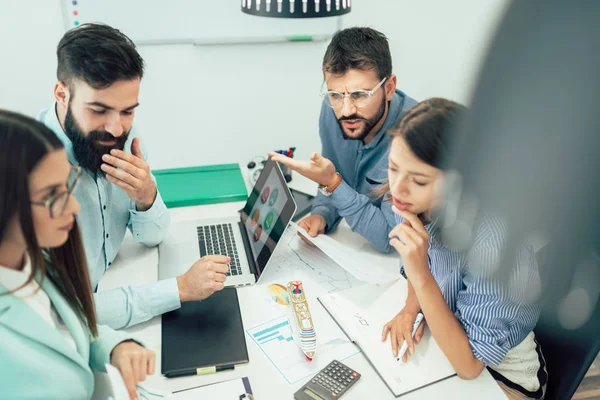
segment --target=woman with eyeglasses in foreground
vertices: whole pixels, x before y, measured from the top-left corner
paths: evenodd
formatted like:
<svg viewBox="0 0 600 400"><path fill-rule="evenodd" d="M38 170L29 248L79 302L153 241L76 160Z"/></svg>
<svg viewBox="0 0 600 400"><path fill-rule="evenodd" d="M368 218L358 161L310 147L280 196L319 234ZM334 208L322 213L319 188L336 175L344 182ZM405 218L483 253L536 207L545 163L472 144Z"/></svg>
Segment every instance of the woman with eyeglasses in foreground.
<svg viewBox="0 0 600 400"><path fill-rule="evenodd" d="M0 109L0 397L13 399L28 398L61 399L90 399L95 385L93 371L105 371L105 363L110 363L119 369L132 399L137 398L135 385L155 370L155 354L134 342L129 335L96 324L96 317L86 261L75 217L80 208L72 193L81 172L69 164L66 153L60 140L44 125L27 117Z"/></svg>
<svg viewBox="0 0 600 400"><path fill-rule="evenodd" d="M508 234L506 222L494 216L484 216L475 221L470 244L467 251L461 252L446 245L442 239L441 228L432 213L439 203L446 173L442 167L442 161L448 154L453 125L466 109L450 100L433 98L420 103L406 113L388 133L392 137L388 170L389 182L380 191L381 196L387 192L397 216L397 226L390 232L391 244L401 256L401 272L409 282L409 294L404 307L383 329L382 341L389 335L394 356L406 339L409 351L404 354L403 361L416 350L411 331L418 312L422 312L432 335L460 377L466 379L476 378L486 367L510 399L544 398L547 376L544 359L533 332L539 316L539 307L535 302L535 295L540 290L540 278L532 247L524 244L507 265L500 265ZM420 343L424 323L415 334L415 343ZM495 275L498 270L508 274L506 281Z"/></svg>

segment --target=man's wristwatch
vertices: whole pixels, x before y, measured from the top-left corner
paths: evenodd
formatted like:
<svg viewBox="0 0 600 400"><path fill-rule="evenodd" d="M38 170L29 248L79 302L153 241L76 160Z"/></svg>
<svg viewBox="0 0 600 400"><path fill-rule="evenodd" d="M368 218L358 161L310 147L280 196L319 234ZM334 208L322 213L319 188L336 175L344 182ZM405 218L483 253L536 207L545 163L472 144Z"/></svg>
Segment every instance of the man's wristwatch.
<svg viewBox="0 0 600 400"><path fill-rule="evenodd" d="M336 180L333 184L325 186L323 185L319 185L318 188L319 190L323 195L328 197L332 195L333 191L341 184L343 180L342 176L338 173L336 171Z"/></svg>

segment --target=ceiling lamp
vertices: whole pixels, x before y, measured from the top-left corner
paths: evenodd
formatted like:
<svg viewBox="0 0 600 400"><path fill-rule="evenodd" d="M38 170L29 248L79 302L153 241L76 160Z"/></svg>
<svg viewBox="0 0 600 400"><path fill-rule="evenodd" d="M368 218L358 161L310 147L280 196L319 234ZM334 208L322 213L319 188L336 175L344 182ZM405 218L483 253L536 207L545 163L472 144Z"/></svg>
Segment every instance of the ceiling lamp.
<svg viewBox="0 0 600 400"><path fill-rule="evenodd" d="M241 8L244 13L257 16L279 18L315 18L340 16L351 12L351 0L242 0L242 4Z"/></svg>

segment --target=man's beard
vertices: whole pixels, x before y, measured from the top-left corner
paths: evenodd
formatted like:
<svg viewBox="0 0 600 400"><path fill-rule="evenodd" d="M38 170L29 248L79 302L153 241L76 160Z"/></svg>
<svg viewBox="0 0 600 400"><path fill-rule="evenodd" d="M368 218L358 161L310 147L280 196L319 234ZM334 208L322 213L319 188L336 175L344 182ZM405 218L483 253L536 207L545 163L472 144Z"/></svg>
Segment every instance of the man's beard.
<svg viewBox="0 0 600 400"><path fill-rule="evenodd" d="M105 131L92 131L85 135L74 118L69 104L66 115L64 125L65 133L72 143L73 153L77 161L81 167L88 170L94 174L99 172L104 176L104 172L99 168L103 163L102 156L109 153L114 149L123 150L126 142L128 138L129 132L124 133L120 136L116 137ZM99 141L111 141L115 139L115 144L111 146L100 145Z"/></svg>
<svg viewBox="0 0 600 400"><path fill-rule="evenodd" d="M363 141L370 134L373 129L380 121L384 114L386 109L386 105L387 101L384 96L380 108L376 116L370 119L366 119L362 117L355 113L349 116L343 116L338 119L338 123L341 129L344 140L358 140ZM362 130L357 136L349 136L346 132L343 126L343 121L346 120L359 120L359 119L364 121L364 126Z"/></svg>

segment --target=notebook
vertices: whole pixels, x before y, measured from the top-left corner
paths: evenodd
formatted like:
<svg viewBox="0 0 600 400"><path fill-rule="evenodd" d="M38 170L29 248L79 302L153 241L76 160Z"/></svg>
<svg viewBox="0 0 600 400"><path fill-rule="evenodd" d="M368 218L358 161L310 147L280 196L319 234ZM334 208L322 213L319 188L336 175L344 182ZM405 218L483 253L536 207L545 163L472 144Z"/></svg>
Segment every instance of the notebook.
<svg viewBox="0 0 600 400"><path fill-rule="evenodd" d="M225 288L202 301L183 303L180 309L162 315L162 356L161 371L164 375L177 373L193 369L216 366L227 366L249 362L237 292L236 288Z"/></svg>
<svg viewBox="0 0 600 400"><path fill-rule="evenodd" d="M158 189L165 204L168 208L246 200L248 196L244 179L238 164L224 164L196 167L156 170L152 171L156 179Z"/></svg>
<svg viewBox="0 0 600 400"><path fill-rule="evenodd" d="M408 293L407 280L401 279L395 282L378 285L365 285L332 293L319 297L319 301L330 314L347 336L361 348L365 356L394 395L398 397L456 375L455 371L435 341L426 327L420 344L415 346L415 354L409 356L407 364L393 356L389 336L385 342L380 341L383 326L393 318L403 307Z"/></svg>

